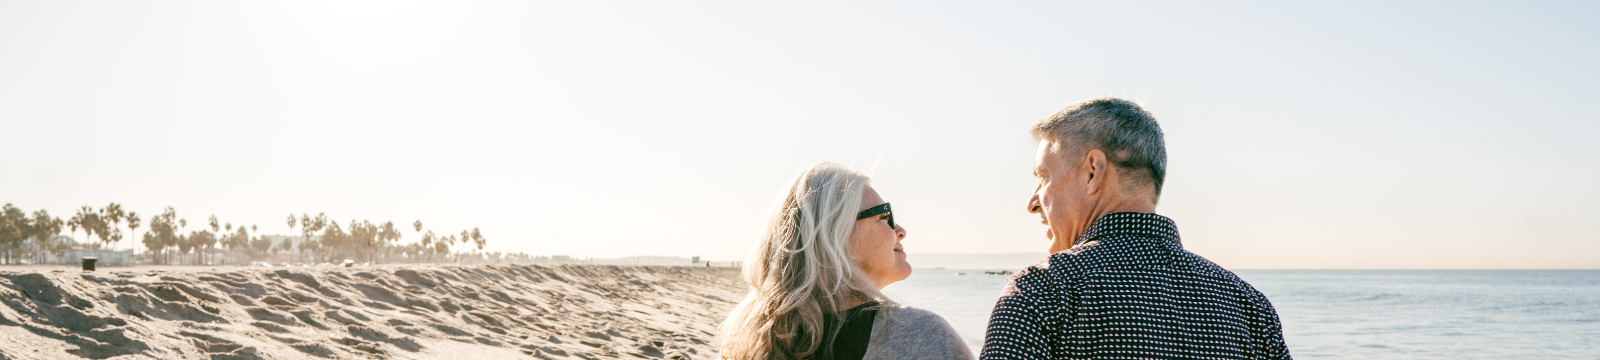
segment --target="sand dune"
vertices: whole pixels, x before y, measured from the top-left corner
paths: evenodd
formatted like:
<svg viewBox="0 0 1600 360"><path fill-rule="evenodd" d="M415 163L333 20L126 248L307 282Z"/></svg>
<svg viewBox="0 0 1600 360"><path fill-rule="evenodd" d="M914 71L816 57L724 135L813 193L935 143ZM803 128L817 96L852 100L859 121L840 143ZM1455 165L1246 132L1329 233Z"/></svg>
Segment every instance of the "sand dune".
<svg viewBox="0 0 1600 360"><path fill-rule="evenodd" d="M231 269L192 271L126 269L107 272L51 271L0 272L0 359L121 358L191 359L506 358L590 359L597 358L713 358L714 328L742 293L736 268L574 265L552 266L422 266L356 268Z"/></svg>

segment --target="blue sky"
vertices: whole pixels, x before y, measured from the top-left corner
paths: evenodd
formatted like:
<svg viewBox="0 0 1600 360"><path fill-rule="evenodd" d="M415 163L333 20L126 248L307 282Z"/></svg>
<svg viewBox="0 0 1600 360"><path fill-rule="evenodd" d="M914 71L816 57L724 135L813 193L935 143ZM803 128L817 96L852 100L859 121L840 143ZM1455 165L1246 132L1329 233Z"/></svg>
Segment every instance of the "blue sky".
<svg viewBox="0 0 1600 360"><path fill-rule="evenodd" d="M1599 4L1579 2L1343 2L1339 3L1017 2L1007 4L946 2L756 4L735 2L682 4L595 1L572 3L384 2L0 2L0 118L7 135L0 148L0 201L64 216L79 206L119 202L148 216L170 205L191 222L211 216L285 234L285 215L324 212L333 218L423 223L442 232L482 227L492 250L605 257L641 254L740 259L758 233L767 207L788 178L817 161L836 161L868 170L911 234L905 243L911 254L1043 252L1043 227L1022 206L1032 189L1030 123L1075 100L1108 95L1143 99L1167 132L1170 176L1158 211L1177 220L1188 248L1230 268L1600 268L1600 191L1591 186L1600 175L1600 111L1588 104L1600 94Z"/></svg>

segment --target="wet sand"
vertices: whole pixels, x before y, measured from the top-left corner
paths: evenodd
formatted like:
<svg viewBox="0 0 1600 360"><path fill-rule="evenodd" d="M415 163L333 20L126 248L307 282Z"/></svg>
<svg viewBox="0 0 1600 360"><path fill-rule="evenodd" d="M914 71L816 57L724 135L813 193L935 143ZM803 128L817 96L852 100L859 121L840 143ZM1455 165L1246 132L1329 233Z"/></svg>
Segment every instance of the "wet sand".
<svg viewBox="0 0 1600 360"><path fill-rule="evenodd" d="M107 268L92 273L62 266L0 267L0 359L176 359L541 358L548 359L659 358L712 359L715 327L744 292L735 268L578 265L392 265L368 267L191 267L187 266Z"/></svg>

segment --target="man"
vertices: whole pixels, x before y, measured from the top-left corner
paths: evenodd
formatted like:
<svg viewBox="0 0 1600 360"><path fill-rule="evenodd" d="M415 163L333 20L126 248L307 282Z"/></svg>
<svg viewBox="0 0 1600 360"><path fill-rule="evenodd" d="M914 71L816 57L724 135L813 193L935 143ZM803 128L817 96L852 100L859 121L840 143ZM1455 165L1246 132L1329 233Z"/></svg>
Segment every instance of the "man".
<svg viewBox="0 0 1600 360"><path fill-rule="evenodd" d="M1182 248L1174 221L1153 213L1164 181L1166 158L1162 134L1154 118L1138 105L1122 99L1096 98L1070 105L1031 127L1038 144L1034 173L1040 182L1028 204L1028 212L1040 214L1048 229L1051 257L1012 276L991 315L981 359L1137 358L1142 359L1290 359L1275 310L1262 294L1230 272Z"/></svg>

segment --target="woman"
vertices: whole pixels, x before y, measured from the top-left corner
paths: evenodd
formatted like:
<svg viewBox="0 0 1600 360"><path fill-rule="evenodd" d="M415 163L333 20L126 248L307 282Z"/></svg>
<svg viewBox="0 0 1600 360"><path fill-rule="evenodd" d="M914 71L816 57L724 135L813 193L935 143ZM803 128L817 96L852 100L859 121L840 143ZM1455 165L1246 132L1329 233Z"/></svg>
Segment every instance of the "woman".
<svg viewBox="0 0 1600 360"><path fill-rule="evenodd" d="M746 261L742 276L753 289L721 326L720 357L731 360L866 359L972 359L972 353L943 318L924 310L899 306L881 294L881 288L910 276L911 268L899 243L906 235L905 229L896 225L888 203L881 199L865 175L834 163L821 163L799 175L771 213L766 230Z"/></svg>

